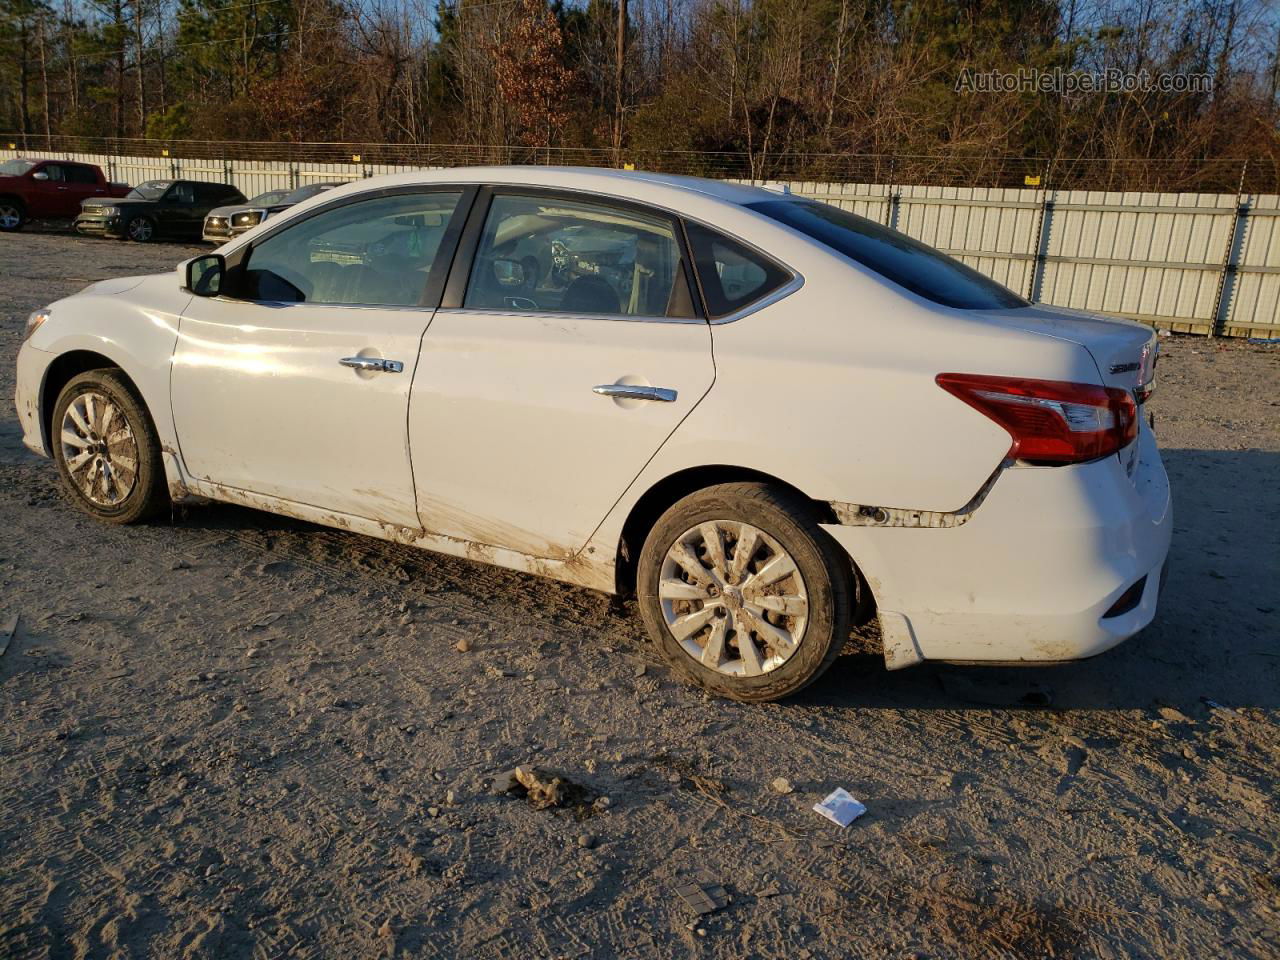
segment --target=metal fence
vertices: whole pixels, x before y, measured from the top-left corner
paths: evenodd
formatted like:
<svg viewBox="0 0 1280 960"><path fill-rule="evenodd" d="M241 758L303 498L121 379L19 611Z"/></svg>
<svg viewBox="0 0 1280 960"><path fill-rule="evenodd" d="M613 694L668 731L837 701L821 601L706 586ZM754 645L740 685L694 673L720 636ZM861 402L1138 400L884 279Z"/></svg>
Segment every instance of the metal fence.
<svg viewBox="0 0 1280 960"><path fill-rule="evenodd" d="M1059 189L1047 184L1030 187L981 187L786 180L792 194L818 199L883 222L948 253L1037 302L1127 317L1175 331L1227 336L1280 337L1280 194L1243 192L1248 182L1240 175L1236 192L1202 193ZM347 180L442 165L429 163L373 163L354 153L346 161L294 158L236 159L199 151L204 156L169 156L164 148L149 156L46 150L42 155L100 164L112 180L128 182L181 177L234 183L247 197L266 190L326 180ZM26 151L0 148L0 158L7 159Z"/></svg>

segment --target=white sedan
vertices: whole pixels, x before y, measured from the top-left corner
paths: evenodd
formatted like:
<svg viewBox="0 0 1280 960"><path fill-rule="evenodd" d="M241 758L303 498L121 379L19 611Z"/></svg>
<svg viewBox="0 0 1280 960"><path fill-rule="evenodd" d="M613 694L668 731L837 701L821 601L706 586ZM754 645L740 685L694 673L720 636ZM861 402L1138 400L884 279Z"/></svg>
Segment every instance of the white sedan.
<svg viewBox="0 0 1280 960"><path fill-rule="evenodd" d="M1146 326L1032 305L963 264L880 224L814 201L724 182L602 170L517 167L436 171L364 180L321 194L170 274L103 281L32 315L18 360L17 405L28 447L54 459L70 499L101 521L131 523L177 502L212 500L240 504L635 597L650 634L679 673L715 693L744 700L770 700L802 689L832 664L854 625L877 616L889 668L927 661L1046 662L1088 657L1114 646L1152 621L1171 537L1170 490L1142 405L1152 386L1157 341Z"/></svg>

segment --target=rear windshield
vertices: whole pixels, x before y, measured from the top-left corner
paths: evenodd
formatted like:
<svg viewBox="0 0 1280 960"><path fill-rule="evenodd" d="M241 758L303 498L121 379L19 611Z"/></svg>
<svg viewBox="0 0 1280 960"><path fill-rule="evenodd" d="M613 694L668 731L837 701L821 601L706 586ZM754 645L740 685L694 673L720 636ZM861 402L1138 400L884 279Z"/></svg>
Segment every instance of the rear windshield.
<svg viewBox="0 0 1280 960"><path fill-rule="evenodd" d="M36 165L34 161L19 159L13 159L0 164L0 175L21 176Z"/></svg>
<svg viewBox="0 0 1280 960"><path fill-rule="evenodd" d="M818 241L915 294L946 306L961 309L1003 309L1027 306L1030 302L959 261L902 233L828 204L802 200L779 200L751 203L749 207Z"/></svg>
<svg viewBox="0 0 1280 960"><path fill-rule="evenodd" d="M132 189L126 197L130 199L158 200L173 182L168 180L161 181L151 181L140 184Z"/></svg>

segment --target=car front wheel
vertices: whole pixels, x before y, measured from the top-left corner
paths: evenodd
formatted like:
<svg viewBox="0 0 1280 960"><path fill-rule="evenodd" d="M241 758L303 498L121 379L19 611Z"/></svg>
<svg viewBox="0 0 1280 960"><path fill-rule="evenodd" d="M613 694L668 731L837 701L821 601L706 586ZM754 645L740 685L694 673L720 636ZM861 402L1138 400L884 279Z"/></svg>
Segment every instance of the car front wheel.
<svg viewBox="0 0 1280 960"><path fill-rule="evenodd" d="M153 514L165 503L164 476L160 447L152 422L131 384L113 369L102 369L85 372L71 379L59 394L52 417L52 444L55 462L65 490L74 502L97 519L116 524L132 523Z"/></svg>
<svg viewBox="0 0 1280 960"><path fill-rule="evenodd" d="M648 631L678 673L715 694L742 701L767 701L793 694L818 678L834 661L849 634L854 578L850 562L820 528L811 503L788 490L763 483L730 483L710 487L687 496L667 510L649 533L639 559L637 583L641 613Z"/></svg>
<svg viewBox="0 0 1280 960"><path fill-rule="evenodd" d="M155 224L149 217L135 217L127 222L125 233L129 240L142 243L149 242L155 237Z"/></svg>

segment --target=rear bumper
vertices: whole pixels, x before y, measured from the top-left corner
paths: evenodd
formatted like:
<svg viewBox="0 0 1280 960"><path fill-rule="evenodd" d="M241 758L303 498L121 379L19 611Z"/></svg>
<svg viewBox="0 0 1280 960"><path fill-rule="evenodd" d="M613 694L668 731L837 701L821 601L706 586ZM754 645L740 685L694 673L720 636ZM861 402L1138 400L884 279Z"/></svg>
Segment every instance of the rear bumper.
<svg viewBox="0 0 1280 960"><path fill-rule="evenodd" d="M1172 528L1170 487L1153 437L1144 424L1139 438L1138 461L1132 481L1118 457L1070 467L1015 467L1003 471L983 503L964 524L952 528L930 529L823 525L863 571L876 598L889 667L906 666L924 659L969 662L1057 662L1086 658L1108 650L1147 626L1154 617ZM1105 616L1142 577L1147 578L1137 603L1122 604L1120 615Z"/></svg>
<svg viewBox="0 0 1280 960"><path fill-rule="evenodd" d="M55 355L35 348L25 342L19 350L16 365L15 407L22 430L24 445L34 453L46 457L51 455L47 445L40 414L40 397L45 375Z"/></svg>

